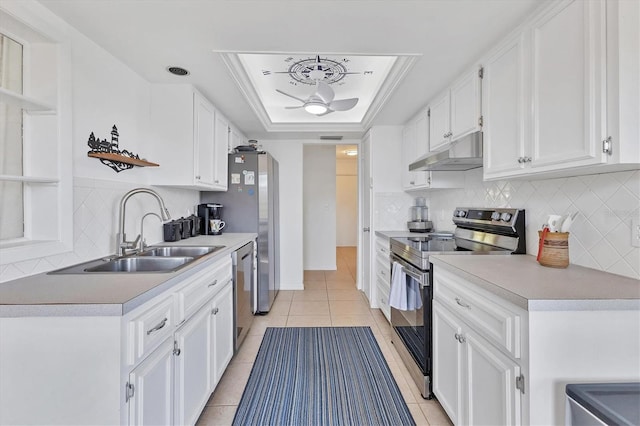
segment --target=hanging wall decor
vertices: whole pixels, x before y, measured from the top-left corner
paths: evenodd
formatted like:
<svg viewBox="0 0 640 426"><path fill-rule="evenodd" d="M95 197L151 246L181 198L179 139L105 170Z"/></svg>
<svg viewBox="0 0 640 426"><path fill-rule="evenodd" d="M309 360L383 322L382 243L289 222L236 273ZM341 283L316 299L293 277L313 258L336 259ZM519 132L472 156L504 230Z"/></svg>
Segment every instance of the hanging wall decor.
<svg viewBox="0 0 640 426"><path fill-rule="evenodd" d="M140 159L138 155L128 151L119 149L119 134L116 126L114 125L111 132L111 141L96 139L92 131L90 135L87 144L91 149L88 153L88 157L98 158L103 163L117 172L130 169L136 166L142 167L149 166L159 166L159 164Z"/></svg>

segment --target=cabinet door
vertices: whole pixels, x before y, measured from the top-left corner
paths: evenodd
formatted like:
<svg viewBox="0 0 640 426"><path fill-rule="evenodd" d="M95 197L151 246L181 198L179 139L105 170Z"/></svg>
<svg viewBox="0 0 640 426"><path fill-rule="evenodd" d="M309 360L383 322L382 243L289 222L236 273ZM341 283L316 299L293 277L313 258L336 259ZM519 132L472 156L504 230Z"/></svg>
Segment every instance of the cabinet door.
<svg viewBox="0 0 640 426"><path fill-rule="evenodd" d="M442 406L454 424L461 424L463 418L462 407L463 400L462 385L462 368L463 345L456 339L462 332L461 324L458 319L442 306L439 302L434 300L433 305L433 391Z"/></svg>
<svg viewBox="0 0 640 426"><path fill-rule="evenodd" d="M405 125L403 129L402 134L403 182L403 188L409 190L424 187L427 173L417 171L409 172L409 164L415 161L418 157L416 153L416 123L413 121Z"/></svg>
<svg viewBox="0 0 640 426"><path fill-rule="evenodd" d="M129 401L129 425L169 425L173 423L173 339L167 339L129 374L129 384L133 386L133 396Z"/></svg>
<svg viewBox="0 0 640 426"><path fill-rule="evenodd" d="M482 109L484 118L483 133L484 155L484 177L499 177L517 174L521 173L524 166L525 146L527 142L525 122L526 111L524 37L519 34L501 47L484 62L484 71L482 97Z"/></svg>
<svg viewBox="0 0 640 426"><path fill-rule="evenodd" d="M557 168L595 164L607 161L601 151L601 142L605 137L602 121L606 116L604 112L606 83L604 67L606 61L605 42L605 1L590 1L575 0L561 2L534 21L532 27L533 93L533 145L530 156L532 168L553 165Z"/></svg>
<svg viewBox="0 0 640 426"><path fill-rule="evenodd" d="M194 153L195 155L194 162L195 168L194 173L195 184L214 185L214 142L215 112L214 107L203 97L197 93L194 93Z"/></svg>
<svg viewBox="0 0 640 426"><path fill-rule="evenodd" d="M228 180L228 150L230 129L228 120L218 112L216 112L215 117L214 158L214 171L213 184L217 189L226 190L228 186L227 182Z"/></svg>
<svg viewBox="0 0 640 426"><path fill-rule="evenodd" d="M448 90L432 102L429 107L430 112L429 123L429 151L439 151L445 148L450 141L450 94L449 90Z"/></svg>
<svg viewBox="0 0 640 426"><path fill-rule="evenodd" d="M211 393L211 331L210 310L209 303L189 318L175 334L176 349L175 364L175 424L183 425L188 424L194 424L198 418Z"/></svg>
<svg viewBox="0 0 640 426"><path fill-rule="evenodd" d="M481 81L478 70L475 69L462 77L451 86L450 93L450 109L451 113L450 121L451 141L475 131L481 130L480 122L481 112Z"/></svg>
<svg viewBox="0 0 640 426"><path fill-rule="evenodd" d="M415 142L414 147L415 159L422 157L429 152L429 119L427 110L423 110L418 116L415 120Z"/></svg>
<svg viewBox="0 0 640 426"><path fill-rule="evenodd" d="M233 288L231 281L226 286L213 300L211 313L212 329L212 341L213 345L212 356L212 383L214 388L220 380L234 353Z"/></svg>
<svg viewBox="0 0 640 426"><path fill-rule="evenodd" d="M510 425L521 424L521 392L516 387L515 378L520 375L520 368L516 363L505 356L479 335L467 329L464 334L464 344L466 348L466 372L465 376L466 402L467 411L464 423L471 425Z"/></svg>

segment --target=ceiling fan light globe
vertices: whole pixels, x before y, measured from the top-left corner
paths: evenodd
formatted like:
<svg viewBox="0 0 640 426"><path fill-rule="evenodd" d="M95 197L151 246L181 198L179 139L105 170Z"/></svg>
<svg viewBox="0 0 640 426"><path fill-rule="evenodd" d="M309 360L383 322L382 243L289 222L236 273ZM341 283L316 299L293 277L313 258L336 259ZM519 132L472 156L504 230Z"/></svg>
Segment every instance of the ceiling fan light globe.
<svg viewBox="0 0 640 426"><path fill-rule="evenodd" d="M325 105L321 103L311 102L304 105L304 109L309 113L317 115L326 113L328 109L326 105Z"/></svg>

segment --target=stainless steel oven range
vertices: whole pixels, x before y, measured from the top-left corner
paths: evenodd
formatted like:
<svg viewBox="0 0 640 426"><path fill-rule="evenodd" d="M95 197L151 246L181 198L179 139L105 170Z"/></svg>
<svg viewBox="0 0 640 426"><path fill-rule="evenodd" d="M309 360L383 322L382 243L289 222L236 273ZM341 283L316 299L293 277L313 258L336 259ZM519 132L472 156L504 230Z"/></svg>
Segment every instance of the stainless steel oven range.
<svg viewBox="0 0 640 426"><path fill-rule="evenodd" d="M455 208L452 219L457 228L451 233L437 232L402 238L391 238L391 264L392 270L390 303L391 307L392 341L424 398L431 399L432 333L432 305L433 289L429 256L435 254L522 254L526 253L525 228L525 211L511 208ZM416 303L398 304L394 299L394 285L404 285L408 286L399 294L408 294L419 289L420 300Z"/></svg>

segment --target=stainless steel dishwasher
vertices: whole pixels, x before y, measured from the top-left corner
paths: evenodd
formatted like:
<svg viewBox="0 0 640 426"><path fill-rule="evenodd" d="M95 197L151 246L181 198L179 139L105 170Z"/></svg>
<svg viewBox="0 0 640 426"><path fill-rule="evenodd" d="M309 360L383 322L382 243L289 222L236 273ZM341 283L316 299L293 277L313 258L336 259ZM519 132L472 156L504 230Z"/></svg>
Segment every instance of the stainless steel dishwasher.
<svg viewBox="0 0 640 426"><path fill-rule="evenodd" d="M254 243L250 242L232 253L233 269L234 319L234 325L236 332L234 335L234 343L235 351L237 351L247 334L252 324L253 318L254 282Z"/></svg>

